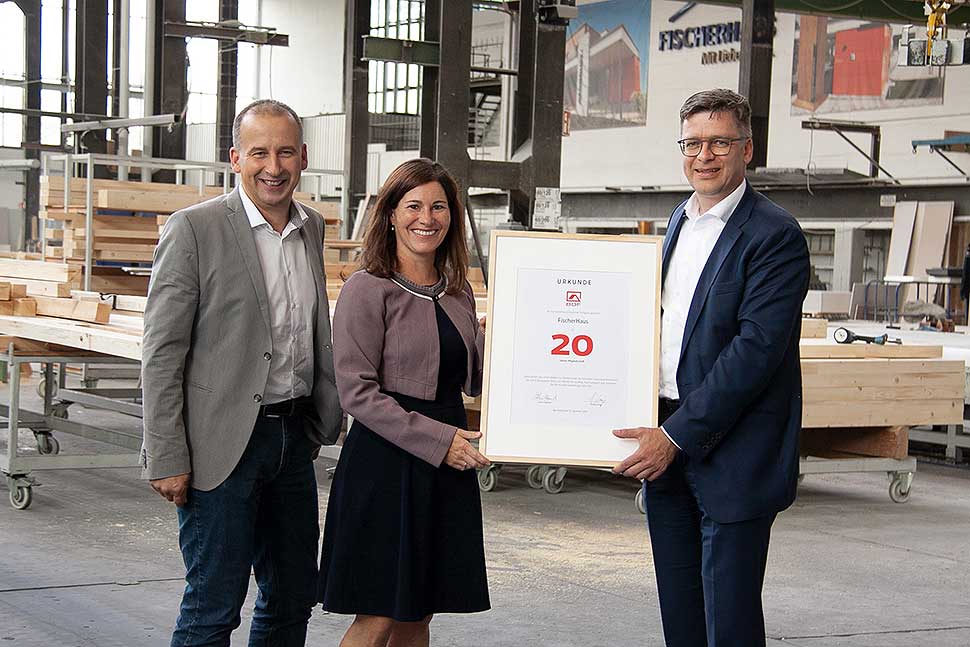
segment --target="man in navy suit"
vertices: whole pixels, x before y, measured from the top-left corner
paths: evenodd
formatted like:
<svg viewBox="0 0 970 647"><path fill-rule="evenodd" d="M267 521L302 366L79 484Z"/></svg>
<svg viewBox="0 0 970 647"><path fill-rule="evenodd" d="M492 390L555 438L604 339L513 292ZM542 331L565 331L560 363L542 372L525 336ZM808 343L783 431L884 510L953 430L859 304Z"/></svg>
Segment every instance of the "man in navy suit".
<svg viewBox="0 0 970 647"><path fill-rule="evenodd" d="M616 436L637 439L640 447L613 471L642 480L657 580L665 639L668 647L754 647L766 645L761 597L771 528L777 513L790 506L796 495L802 403L799 352L801 306L808 287L810 264L806 240L794 217L746 184L745 169L753 154L748 100L729 90L709 90L692 95L680 110L683 171L695 193L672 212L663 246L663 271L659 427L615 430Z"/></svg>

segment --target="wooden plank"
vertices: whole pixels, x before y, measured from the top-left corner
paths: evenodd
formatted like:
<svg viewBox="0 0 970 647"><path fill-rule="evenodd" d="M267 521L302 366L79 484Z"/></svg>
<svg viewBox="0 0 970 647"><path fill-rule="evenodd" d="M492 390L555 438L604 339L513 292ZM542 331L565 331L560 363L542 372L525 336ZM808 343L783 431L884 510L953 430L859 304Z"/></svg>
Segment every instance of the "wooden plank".
<svg viewBox="0 0 970 647"><path fill-rule="evenodd" d="M869 402L917 400L951 399L962 398L964 394L964 384L928 385L911 385L907 380L898 385L817 386L803 387L803 400L804 404L819 402L829 402L835 400L850 402Z"/></svg>
<svg viewBox="0 0 970 647"><path fill-rule="evenodd" d="M924 202L920 201L918 206L906 274L910 276L924 277L928 268L940 267L943 262L947 239L952 221L954 203L950 201ZM905 286L901 293L905 296L903 301L915 298L916 291L914 286ZM935 299L935 292L931 300Z"/></svg>
<svg viewBox="0 0 970 647"><path fill-rule="evenodd" d="M0 301L7 301L11 300L11 284L8 282L0 282Z"/></svg>
<svg viewBox="0 0 970 647"><path fill-rule="evenodd" d="M0 276L8 277L65 282L70 281L77 277L79 271L65 264L40 261L4 259L0 258Z"/></svg>
<svg viewBox="0 0 970 647"><path fill-rule="evenodd" d="M956 399L946 400L909 400L898 402L880 402L864 403L837 401L817 402L804 406L802 424L804 428L825 427L867 427L903 425L908 426L936 424L963 424L963 398Z"/></svg>
<svg viewBox="0 0 970 647"><path fill-rule="evenodd" d="M103 189L98 191L96 203L99 208L103 208L158 213L171 213L197 204L205 200L202 196L176 192L170 193L140 191L136 190L107 190Z"/></svg>
<svg viewBox="0 0 970 647"><path fill-rule="evenodd" d="M157 228L144 230L124 228L119 229L113 228L104 227L95 229L95 238L119 238L138 239L147 241L157 243L159 239L159 232ZM83 241L85 237L85 233L83 228L77 228L72 231L73 238Z"/></svg>
<svg viewBox="0 0 970 647"><path fill-rule="evenodd" d="M120 311L144 313L147 300L147 298L142 296L104 294L92 291L88 292L80 290L75 290L71 292L71 297L81 300L107 303L111 306L113 310Z"/></svg>
<svg viewBox="0 0 970 647"><path fill-rule="evenodd" d="M95 351L116 357L141 360L141 335L134 333L105 330L103 326L86 326L75 322L49 318L34 318L0 317L0 332L29 339L60 344L71 347Z"/></svg>
<svg viewBox="0 0 970 647"><path fill-rule="evenodd" d="M846 344L831 344L801 343L800 348L800 356L803 360L808 359L861 359L876 358L921 359L942 358L942 346L904 345L891 344L887 345L866 344L862 343Z"/></svg>
<svg viewBox="0 0 970 647"><path fill-rule="evenodd" d="M45 297L35 297L37 304L37 315L46 316L96 323L107 324L110 316L111 308L108 304L76 300Z"/></svg>
<svg viewBox="0 0 970 647"><path fill-rule="evenodd" d="M36 313L36 302L31 298L19 298L6 301L0 301L0 315L24 317L33 317Z"/></svg>
<svg viewBox="0 0 970 647"><path fill-rule="evenodd" d="M893 427L812 429L804 431L801 437L801 451L803 455L817 456L831 452L837 452L865 456L902 459L908 455L908 427L902 426Z"/></svg>
<svg viewBox="0 0 970 647"><path fill-rule="evenodd" d="M964 379L963 370L955 370L947 372L932 371L908 373L894 365L903 361L904 360L893 360L893 366L856 373L850 373L831 371L815 372L806 369L805 364L802 364L802 389L821 387L835 388L866 387L919 386L930 388L964 388ZM855 363L860 363L855 360L849 360Z"/></svg>
<svg viewBox="0 0 970 647"><path fill-rule="evenodd" d="M116 294L137 295L143 296L147 294L149 280L149 276L135 276L129 275L119 268L97 267L93 270L90 280L90 289L93 291Z"/></svg>
<svg viewBox="0 0 970 647"><path fill-rule="evenodd" d="M27 296L37 296L66 297L70 296L71 283L67 282L61 282L16 278L0 277L0 281L16 281L16 285L22 286L22 293L14 287L14 294L12 298Z"/></svg>
<svg viewBox="0 0 970 647"><path fill-rule="evenodd" d="M803 318L801 325L801 339L824 339L827 335L828 320L821 318Z"/></svg>
<svg viewBox="0 0 970 647"><path fill-rule="evenodd" d="M145 183L137 181L124 181L109 179L94 179L92 186L94 191L105 189L110 190L131 190L164 192L162 193L178 192L199 194L199 186L192 184L180 184L153 182ZM64 179L62 175L47 175L40 178L40 190L54 191L63 193ZM87 178L72 178L70 190L82 193L86 191ZM205 185L202 190L202 194L210 197L223 194L222 186L213 186Z"/></svg>
<svg viewBox="0 0 970 647"><path fill-rule="evenodd" d="M25 356L39 356L43 357L52 356L87 357L103 357L103 354L56 344L6 335L0 335L0 350L8 352L11 342L14 346L14 354Z"/></svg>
<svg viewBox="0 0 970 647"><path fill-rule="evenodd" d="M894 209L893 224L886 264L886 275L895 276L906 274L918 203L914 201L897 202Z"/></svg>

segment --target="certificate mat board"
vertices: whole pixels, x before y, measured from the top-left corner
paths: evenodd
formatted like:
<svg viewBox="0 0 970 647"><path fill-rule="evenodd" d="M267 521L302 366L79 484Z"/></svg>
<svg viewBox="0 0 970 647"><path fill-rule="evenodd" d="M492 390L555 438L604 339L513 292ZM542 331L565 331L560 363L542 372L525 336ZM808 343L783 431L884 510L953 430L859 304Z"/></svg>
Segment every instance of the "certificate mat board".
<svg viewBox="0 0 970 647"><path fill-rule="evenodd" d="M662 266L662 237L587 235L492 230L490 243L489 304L486 340L480 450L494 462L611 467L637 449L636 440L615 438L612 429L657 425L660 339L660 289Z"/></svg>

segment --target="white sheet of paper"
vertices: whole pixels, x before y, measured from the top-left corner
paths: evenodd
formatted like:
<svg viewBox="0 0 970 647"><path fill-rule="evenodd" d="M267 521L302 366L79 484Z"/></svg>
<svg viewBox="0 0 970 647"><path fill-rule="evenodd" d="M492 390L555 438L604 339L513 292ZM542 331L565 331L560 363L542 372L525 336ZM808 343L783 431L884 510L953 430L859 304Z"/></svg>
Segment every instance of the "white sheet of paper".
<svg viewBox="0 0 970 647"><path fill-rule="evenodd" d="M625 418L627 390L631 274L626 272L566 271L528 268L519 268L514 345L514 359L510 424L543 424L598 427L608 429L618 427Z"/></svg>

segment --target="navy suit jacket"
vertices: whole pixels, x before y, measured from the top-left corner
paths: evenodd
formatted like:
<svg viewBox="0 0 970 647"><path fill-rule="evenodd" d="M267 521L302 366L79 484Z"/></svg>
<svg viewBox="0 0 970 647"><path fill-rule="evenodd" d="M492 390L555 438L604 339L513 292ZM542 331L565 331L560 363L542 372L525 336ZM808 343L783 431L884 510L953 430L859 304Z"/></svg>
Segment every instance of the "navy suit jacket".
<svg viewBox="0 0 970 647"><path fill-rule="evenodd" d="M799 347L802 304L809 286L810 263L806 240L795 218L749 186L723 230L701 274L689 308L677 374L680 408L664 422L664 428L686 455L686 476L706 513L719 523L737 522L776 513L790 506L796 496L802 407ZM665 276L684 219L685 202L673 210L663 248L663 268Z"/></svg>

